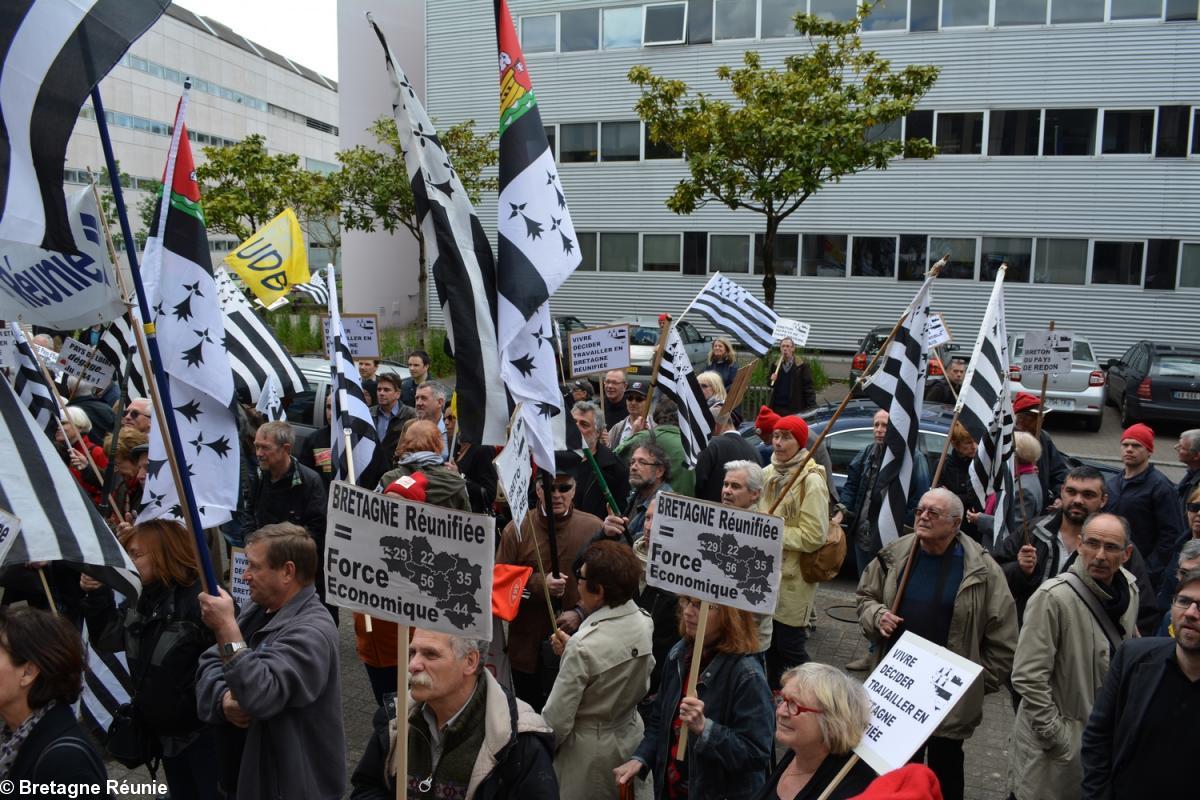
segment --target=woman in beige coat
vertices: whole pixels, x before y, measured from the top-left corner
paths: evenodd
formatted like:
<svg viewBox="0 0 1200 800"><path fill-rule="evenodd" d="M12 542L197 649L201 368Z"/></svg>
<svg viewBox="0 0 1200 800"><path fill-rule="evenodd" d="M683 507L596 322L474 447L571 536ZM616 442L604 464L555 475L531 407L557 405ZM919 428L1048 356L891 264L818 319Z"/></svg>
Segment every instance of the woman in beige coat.
<svg viewBox="0 0 1200 800"><path fill-rule="evenodd" d="M630 759L643 738L643 724L636 707L648 691L652 664L652 621L633 601L642 567L628 545L602 539L586 549L576 575L584 621L572 637L560 631L554 635L554 648L562 657L559 672L541 715L555 731L557 750L554 761L562 798L617 798L619 789L613 778L613 769ZM646 800L651 796L650 786L639 780L635 797Z"/></svg>

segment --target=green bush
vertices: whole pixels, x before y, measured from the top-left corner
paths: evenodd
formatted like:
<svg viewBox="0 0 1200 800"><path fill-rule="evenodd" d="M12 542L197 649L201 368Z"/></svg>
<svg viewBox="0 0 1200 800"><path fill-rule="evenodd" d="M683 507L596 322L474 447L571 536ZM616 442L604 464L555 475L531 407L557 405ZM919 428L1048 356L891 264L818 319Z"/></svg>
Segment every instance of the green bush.
<svg viewBox="0 0 1200 800"><path fill-rule="evenodd" d="M267 323L274 331L277 338L291 354L316 353L325 352L319 325L314 329L310 320L310 314L295 315L289 311L267 312L266 317ZM292 321L295 316L298 321Z"/></svg>
<svg viewBox="0 0 1200 800"><path fill-rule="evenodd" d="M385 328L380 333L380 349L383 358L405 363L408 353L416 349L424 349L424 329L416 325L403 328ZM443 329L429 329L429 348L431 375L436 378L445 378L455 373L455 365L452 359L446 355L444 345L446 334Z"/></svg>
<svg viewBox="0 0 1200 800"><path fill-rule="evenodd" d="M796 354L797 358L807 361L812 372L815 391L821 391L829 385L830 380L816 351L798 350ZM778 353L773 351L766 359L759 359L751 378L751 386L770 386L770 372L778 358Z"/></svg>

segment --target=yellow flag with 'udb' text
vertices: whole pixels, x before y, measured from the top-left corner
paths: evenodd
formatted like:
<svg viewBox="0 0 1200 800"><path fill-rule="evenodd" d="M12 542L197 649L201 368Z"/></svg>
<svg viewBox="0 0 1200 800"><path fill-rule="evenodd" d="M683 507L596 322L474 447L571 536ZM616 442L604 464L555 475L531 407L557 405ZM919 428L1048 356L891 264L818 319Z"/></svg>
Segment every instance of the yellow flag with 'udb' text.
<svg viewBox="0 0 1200 800"><path fill-rule="evenodd" d="M224 259L262 303L268 306L287 293L292 286L306 283L310 280L307 254L301 229L294 211L289 207L265 225Z"/></svg>

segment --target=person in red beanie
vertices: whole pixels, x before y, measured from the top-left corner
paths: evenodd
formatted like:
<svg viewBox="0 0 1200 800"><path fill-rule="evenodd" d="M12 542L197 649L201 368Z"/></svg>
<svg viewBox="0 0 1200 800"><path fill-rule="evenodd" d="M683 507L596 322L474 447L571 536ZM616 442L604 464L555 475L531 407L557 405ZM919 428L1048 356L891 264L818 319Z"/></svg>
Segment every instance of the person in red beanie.
<svg viewBox="0 0 1200 800"><path fill-rule="evenodd" d="M909 764L901 768L884 774L873 781L862 794L855 796L850 800L943 800L939 782L932 770L922 764Z"/></svg>
<svg viewBox="0 0 1200 800"><path fill-rule="evenodd" d="M1037 472L1045 493L1042 506L1051 506L1058 497L1068 469L1066 461L1043 426L1037 433L1038 442L1043 452L1037 462ZM1039 396L1026 392L1020 392L1013 398L1013 406L1016 430L1033 434L1037 428L1037 419L1043 412Z"/></svg>
<svg viewBox="0 0 1200 800"><path fill-rule="evenodd" d="M1179 542L1184 538L1186 527L1174 484L1150 462L1154 449L1154 431L1145 424L1139 423L1129 427L1122 433L1120 442L1123 473L1110 478L1107 484L1108 500L1104 510L1124 517L1129 523L1133 542L1145 559L1151 582L1156 592L1161 588L1164 570L1171 561Z"/></svg>

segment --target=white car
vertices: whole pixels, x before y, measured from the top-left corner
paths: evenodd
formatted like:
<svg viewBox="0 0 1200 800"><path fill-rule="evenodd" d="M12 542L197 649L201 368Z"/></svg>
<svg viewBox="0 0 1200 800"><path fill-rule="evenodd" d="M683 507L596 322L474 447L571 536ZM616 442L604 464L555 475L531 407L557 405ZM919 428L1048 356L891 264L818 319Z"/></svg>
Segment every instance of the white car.
<svg viewBox="0 0 1200 800"><path fill-rule="evenodd" d="M1086 430L1094 432L1101 430L1103 417L1106 375L1095 357L1090 341L1076 334L1073 338L1072 367L1070 373L1047 376L1046 409L1056 414L1065 413L1082 417ZM1011 335L1009 344L1010 366L1010 380L1020 385L1013 387L1015 391L1024 391L1036 395L1041 395L1042 375L1022 376L1020 366L1023 350L1023 335Z"/></svg>
<svg viewBox="0 0 1200 800"><path fill-rule="evenodd" d="M656 315L636 315L615 320L610 324L628 324L630 329L630 373L649 376L660 331L660 326ZM698 371L707 365L713 337L701 334L693 324L685 319L675 323L686 352L694 368Z"/></svg>

